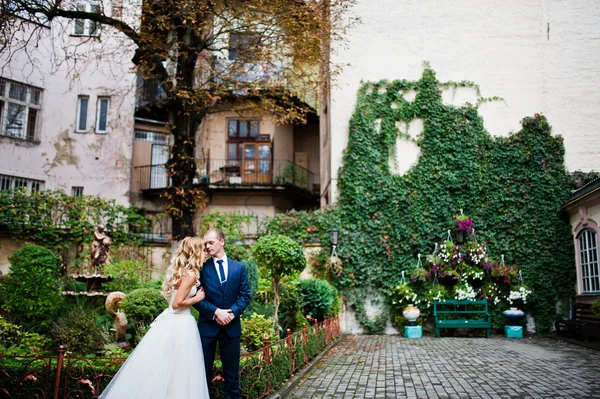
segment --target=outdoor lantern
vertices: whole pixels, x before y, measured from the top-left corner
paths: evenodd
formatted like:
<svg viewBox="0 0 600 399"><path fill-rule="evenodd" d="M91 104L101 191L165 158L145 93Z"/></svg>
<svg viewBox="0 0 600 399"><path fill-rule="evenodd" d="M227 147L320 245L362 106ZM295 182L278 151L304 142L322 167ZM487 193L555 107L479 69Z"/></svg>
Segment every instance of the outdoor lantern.
<svg viewBox="0 0 600 399"><path fill-rule="evenodd" d="M332 245L334 245L334 246L338 244L339 236L339 232L337 228L336 227L332 227L332 228L330 231L330 236Z"/></svg>

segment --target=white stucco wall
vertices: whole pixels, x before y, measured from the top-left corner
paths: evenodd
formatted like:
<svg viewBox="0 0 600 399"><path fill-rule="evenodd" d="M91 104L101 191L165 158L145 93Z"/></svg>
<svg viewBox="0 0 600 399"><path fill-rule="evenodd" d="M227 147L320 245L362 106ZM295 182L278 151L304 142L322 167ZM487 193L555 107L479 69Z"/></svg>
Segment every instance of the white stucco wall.
<svg viewBox="0 0 600 399"><path fill-rule="evenodd" d="M390 0L358 0L351 12L363 21L350 29L347 44L333 47L332 62L346 64L331 92L331 170L334 188L344 148L347 144L349 120L355 106L360 81L370 81L402 79L417 80L421 78L423 61L428 61L441 82L469 80L479 84L483 97L500 96L506 101L482 104L480 108L486 127L492 134L504 136L520 129L520 119L542 112L553 126L553 132L564 137L568 170L600 170L600 95L597 88L600 84L600 3L594 0L561 1L557 0L541 0L537 2L480 0L457 0L450 2L430 0L408 0L401 2ZM453 103L459 103L472 97L469 93L444 93L444 99ZM335 202L338 193L334 189L332 195Z"/></svg>
<svg viewBox="0 0 600 399"><path fill-rule="evenodd" d="M129 200L135 97L135 75L131 61L133 50L131 42L107 28L103 28L101 34L102 42L85 37L70 36L73 31L72 23L62 20L54 20L50 29L44 28L39 29L39 38L34 40L25 50L16 51L16 40L10 51L0 55L0 75L4 78L43 88L41 113L38 118L38 130L39 144L0 136L0 174L45 181L45 189L61 190L70 195L72 186L84 186L84 195L96 195L114 199L121 204L127 204ZM109 96L108 134L95 133L97 96ZM78 98L81 94L89 97L88 120L89 130L84 133L75 133ZM23 32L19 37L27 38L29 32Z"/></svg>

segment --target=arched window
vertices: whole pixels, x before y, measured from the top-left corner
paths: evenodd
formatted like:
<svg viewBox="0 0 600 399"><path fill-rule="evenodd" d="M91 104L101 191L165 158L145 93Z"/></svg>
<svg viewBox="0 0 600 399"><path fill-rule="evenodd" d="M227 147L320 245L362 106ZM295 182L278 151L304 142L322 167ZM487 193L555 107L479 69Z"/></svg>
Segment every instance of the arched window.
<svg viewBox="0 0 600 399"><path fill-rule="evenodd" d="M598 258L598 252L597 235L595 231L591 229L585 229L578 235L578 246L581 271L582 285L582 293L595 293L600 292L600 274Z"/></svg>

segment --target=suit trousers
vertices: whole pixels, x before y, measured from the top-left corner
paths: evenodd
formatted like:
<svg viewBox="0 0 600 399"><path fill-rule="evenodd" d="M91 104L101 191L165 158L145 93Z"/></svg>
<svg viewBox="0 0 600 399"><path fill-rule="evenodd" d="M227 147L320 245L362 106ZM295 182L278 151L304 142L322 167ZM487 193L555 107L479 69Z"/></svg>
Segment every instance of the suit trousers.
<svg viewBox="0 0 600 399"><path fill-rule="evenodd" d="M225 328L221 328L216 336L212 337L201 336L205 365L205 369L207 381L210 387L212 377L212 373L217 344L218 343L221 360L223 368L223 376L225 380L225 393L227 399L241 399L241 394L239 382L240 345L241 341L240 337L230 337L226 332Z"/></svg>

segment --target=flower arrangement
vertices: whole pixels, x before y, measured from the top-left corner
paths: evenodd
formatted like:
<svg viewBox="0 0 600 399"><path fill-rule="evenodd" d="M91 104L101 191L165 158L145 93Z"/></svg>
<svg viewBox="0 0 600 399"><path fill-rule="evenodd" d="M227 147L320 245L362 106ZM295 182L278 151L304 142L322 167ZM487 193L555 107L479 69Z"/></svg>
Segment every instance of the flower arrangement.
<svg viewBox="0 0 600 399"><path fill-rule="evenodd" d="M431 277L431 273L429 272L424 268L418 268L411 274L410 278L412 282L423 282L430 281Z"/></svg>
<svg viewBox="0 0 600 399"><path fill-rule="evenodd" d="M392 303L394 305L399 305L401 308L409 304L417 304L421 302L418 300L418 296L410 285L406 283L402 283L394 288L394 297Z"/></svg>
<svg viewBox="0 0 600 399"><path fill-rule="evenodd" d="M473 300L477 297L477 293L474 289L468 282L464 282L455 286L455 299L462 300Z"/></svg>
<svg viewBox="0 0 600 399"><path fill-rule="evenodd" d="M503 282L509 284L517 282L519 278L519 272L517 267L513 265L509 266L503 265L496 262L492 262L490 273L490 276L494 279L499 282Z"/></svg>
<svg viewBox="0 0 600 399"><path fill-rule="evenodd" d="M461 214L461 215L455 217L454 219L457 225L457 230L461 231L465 231L470 235L472 234L473 230L475 227L475 225L473 221L470 217Z"/></svg>
<svg viewBox="0 0 600 399"><path fill-rule="evenodd" d="M507 299L508 299L509 304L513 305L513 302L522 301L523 305L527 303L527 297L533 292L526 287L527 286L521 285L519 286L515 286L511 287L511 290Z"/></svg>

